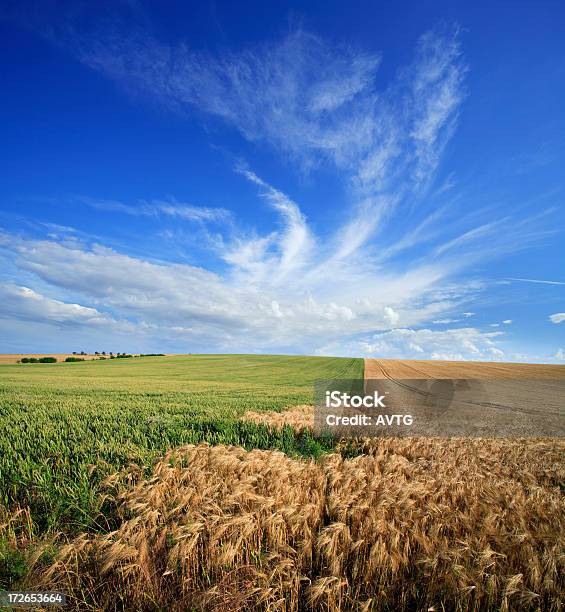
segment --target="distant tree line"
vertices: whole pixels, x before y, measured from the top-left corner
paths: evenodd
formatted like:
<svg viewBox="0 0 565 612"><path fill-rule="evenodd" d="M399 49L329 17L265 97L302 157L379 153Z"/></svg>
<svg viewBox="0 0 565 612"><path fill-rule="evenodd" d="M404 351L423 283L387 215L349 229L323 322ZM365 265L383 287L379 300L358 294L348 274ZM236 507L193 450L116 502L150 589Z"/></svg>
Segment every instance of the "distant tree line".
<svg viewBox="0 0 565 612"><path fill-rule="evenodd" d="M101 360L109 358L110 359L134 358L134 355L125 353L117 353L109 352L108 354L104 351L100 352L96 351L94 354ZM24 357L17 363L56 363L58 358L52 357ZM64 359L64 362L80 362L85 361L85 357L80 357L77 355L88 355L85 351L78 352L74 351L72 357L70 356ZM140 354L135 356L142 357L166 356L165 354L159 353L151 353L149 354Z"/></svg>

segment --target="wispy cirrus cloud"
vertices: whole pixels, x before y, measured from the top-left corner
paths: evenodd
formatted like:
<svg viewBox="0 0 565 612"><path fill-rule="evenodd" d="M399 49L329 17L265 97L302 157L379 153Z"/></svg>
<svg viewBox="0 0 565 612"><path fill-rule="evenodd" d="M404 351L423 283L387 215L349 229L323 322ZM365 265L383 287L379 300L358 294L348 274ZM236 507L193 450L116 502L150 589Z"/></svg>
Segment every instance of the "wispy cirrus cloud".
<svg viewBox="0 0 565 612"><path fill-rule="evenodd" d="M219 222L227 220L231 217L230 211L224 208L197 206L171 201L162 200L140 201L135 204L127 204L116 200L100 199L84 196L80 196L72 199L100 211L121 213L134 216L146 216L151 217L166 216L189 221L214 222Z"/></svg>
<svg viewBox="0 0 565 612"><path fill-rule="evenodd" d="M346 257L365 244L398 208L414 204L420 193L432 182L442 153L454 130L465 93L463 83L465 72L457 28L424 34L418 42L413 61L399 70L396 77L383 88L377 85L381 55L367 53L348 45L336 45L304 30L294 30L278 41L218 56L196 52L185 45L164 45L142 31L120 38L102 33L87 38L74 37L73 50L83 62L130 89L136 89L150 95L175 112L190 112L195 109L235 127L247 141L265 142L307 170L329 162L338 169L350 194L351 206L335 252L338 257Z"/></svg>
<svg viewBox="0 0 565 612"><path fill-rule="evenodd" d="M245 138L254 141L264 140L303 159L306 163L313 163L312 152L325 152L336 160L345 161L358 149L363 147L368 135L365 125L372 121L365 116L373 99L374 77L380 61L378 56L356 51L346 46L337 49L311 33L296 29L275 44L268 43L238 52L224 53L220 56L195 52L184 44L174 46L162 44L145 32L134 32L118 37L102 33L86 38L74 36L73 50L84 63L129 87L138 88L156 97L172 110L177 111L192 107L220 118L236 127Z"/></svg>
<svg viewBox="0 0 565 612"><path fill-rule="evenodd" d="M287 196L264 181L253 172L248 169L243 168L238 171L250 181L261 188L261 195L279 214L283 222L283 231L275 232L264 238L261 244L266 247L270 244L276 246L277 253L268 256L270 282L278 282L285 279L290 273L298 268L304 268L310 261L315 243L306 219L298 205ZM223 256L225 260L248 272L254 270L265 255L265 249L256 250L257 241L253 239L249 245L246 241L237 244L235 251L228 247ZM245 253L256 254L250 259L241 256ZM265 274L261 280L266 280Z"/></svg>
<svg viewBox="0 0 565 612"><path fill-rule="evenodd" d="M561 286L565 285L565 282L559 281L543 280L539 279L517 278L508 278L505 280L511 281L543 284Z"/></svg>
<svg viewBox="0 0 565 612"><path fill-rule="evenodd" d="M197 51L185 43L165 44L143 28L117 25L111 30L82 31L76 24L67 23L61 40L82 62L109 77L128 90L141 92L174 112L216 118L235 128L244 138L252 142L264 142L306 171L329 164L337 169L347 192L348 205L342 215L343 221L331 247L335 259L347 259L385 234L392 224L401 222L407 231L374 256L382 260L423 243L434 241L436 257L470 247L478 251L490 235L502 235L506 238L490 245L490 255L523 247L545 235L532 218L492 218L496 210L484 210L488 220L478 224L469 218L467 227L452 221L451 236L441 231L446 222L446 208L431 207L425 196L435 179L439 162L454 132L466 94L465 77L467 72L458 26L437 28L423 34L417 41L412 60L382 85L379 76L380 65L387 60L380 53L368 52L349 44L339 44L298 28L279 38L239 50L217 53ZM512 221L514 230L511 235L499 231ZM295 217L301 215L298 205L294 205ZM187 210L186 215L197 215L197 211ZM454 184L452 175L444 185ZM252 245L255 250L263 241Z"/></svg>

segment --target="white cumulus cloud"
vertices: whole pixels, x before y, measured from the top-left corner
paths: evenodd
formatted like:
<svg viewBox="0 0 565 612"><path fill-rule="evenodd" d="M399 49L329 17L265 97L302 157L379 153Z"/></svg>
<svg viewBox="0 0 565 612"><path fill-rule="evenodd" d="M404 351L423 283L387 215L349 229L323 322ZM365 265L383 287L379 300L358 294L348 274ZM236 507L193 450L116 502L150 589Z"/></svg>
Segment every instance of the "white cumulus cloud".
<svg viewBox="0 0 565 612"><path fill-rule="evenodd" d="M427 329L416 329L402 328L374 334L368 341L362 341L359 345L360 353L368 357L414 359L421 359L423 355L433 359L458 360L499 360L504 356L504 352L496 344L496 340L502 332L490 332L486 333L474 328L460 328L438 331Z"/></svg>

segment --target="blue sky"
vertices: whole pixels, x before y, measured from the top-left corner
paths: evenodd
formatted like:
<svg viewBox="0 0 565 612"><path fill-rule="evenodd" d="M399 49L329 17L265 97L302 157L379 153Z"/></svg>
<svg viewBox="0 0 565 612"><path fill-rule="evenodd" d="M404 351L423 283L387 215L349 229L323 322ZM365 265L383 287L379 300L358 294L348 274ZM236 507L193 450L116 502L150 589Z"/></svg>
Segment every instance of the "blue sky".
<svg viewBox="0 0 565 612"><path fill-rule="evenodd" d="M266 3L262 2L132 3L8 2L0 9L1 63L0 234L0 336L3 352L124 351L297 353L417 358L565 362L565 180L565 10L561 3L365 2Z"/></svg>

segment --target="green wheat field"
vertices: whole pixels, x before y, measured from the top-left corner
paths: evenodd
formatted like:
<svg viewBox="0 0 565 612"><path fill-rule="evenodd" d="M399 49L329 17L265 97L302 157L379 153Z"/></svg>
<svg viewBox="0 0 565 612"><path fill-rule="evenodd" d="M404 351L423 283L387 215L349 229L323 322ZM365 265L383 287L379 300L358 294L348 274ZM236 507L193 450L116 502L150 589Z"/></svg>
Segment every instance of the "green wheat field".
<svg viewBox="0 0 565 612"><path fill-rule="evenodd" d="M103 478L132 463L150 468L154 460L171 448L190 443L206 442L247 447L280 449L292 455L313 456L321 450L321 443L307 434L295 434L291 428L275 433L262 426L238 420L245 411L278 411L293 405L312 402L314 382L320 378L363 378L363 360L313 357L238 355L191 355L184 356L146 357L73 363L0 365L0 502L4 508L27 507L31 509L35 529L44 532L51 530L78 531L99 520L103 501L97 486Z"/></svg>

